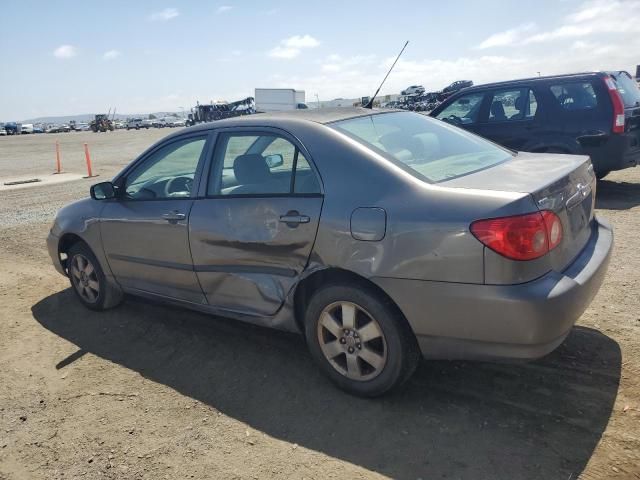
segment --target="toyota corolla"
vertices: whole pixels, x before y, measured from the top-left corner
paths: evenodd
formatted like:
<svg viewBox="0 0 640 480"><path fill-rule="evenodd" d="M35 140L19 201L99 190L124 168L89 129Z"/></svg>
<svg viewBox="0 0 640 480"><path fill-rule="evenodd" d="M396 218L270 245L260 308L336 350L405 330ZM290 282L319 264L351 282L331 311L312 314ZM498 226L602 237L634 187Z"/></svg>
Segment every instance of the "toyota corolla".
<svg viewBox="0 0 640 480"><path fill-rule="evenodd" d="M383 394L409 378L421 357L456 359L532 359L545 355L560 345L598 290L604 278L613 245L611 226L594 215L596 181L589 157L513 152L448 124L415 113L361 109L322 109L278 114L259 114L205 124L179 131L152 146L111 181L93 185L90 197L65 207L58 214L48 238L48 249L58 271L68 277L79 301L92 310L116 307L126 293L173 303L212 314L274 328L303 333L314 361L340 388L365 397Z"/></svg>

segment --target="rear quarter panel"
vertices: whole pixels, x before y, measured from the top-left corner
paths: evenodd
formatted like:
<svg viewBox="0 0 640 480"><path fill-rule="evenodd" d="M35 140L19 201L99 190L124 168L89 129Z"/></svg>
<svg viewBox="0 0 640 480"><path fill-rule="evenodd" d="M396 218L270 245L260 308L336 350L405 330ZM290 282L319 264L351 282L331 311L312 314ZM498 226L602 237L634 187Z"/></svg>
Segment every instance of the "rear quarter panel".
<svg viewBox="0 0 640 480"><path fill-rule="evenodd" d="M530 212L536 209L531 196L521 193L491 192L474 189L450 188L443 185L431 185L419 180L382 157L368 150L350 138L324 126L312 136L307 132L299 132L321 175L325 190L325 197L316 241L310 260L309 269L332 267L347 269L366 277L386 277L468 283L484 283L484 246L470 233L469 224L476 219ZM356 240L351 233L350 220L353 210L364 207L377 207L385 210L387 223L384 239L377 241Z"/></svg>

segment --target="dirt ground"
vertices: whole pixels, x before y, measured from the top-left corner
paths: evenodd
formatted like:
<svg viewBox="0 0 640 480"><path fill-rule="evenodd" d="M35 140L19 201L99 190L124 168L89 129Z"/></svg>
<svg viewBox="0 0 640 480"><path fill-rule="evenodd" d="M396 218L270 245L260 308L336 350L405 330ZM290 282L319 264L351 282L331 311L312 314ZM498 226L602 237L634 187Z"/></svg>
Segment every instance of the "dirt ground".
<svg viewBox="0 0 640 480"><path fill-rule="evenodd" d="M615 226L616 248L605 284L566 342L548 357L526 365L459 362L423 362L404 390L377 400L360 400L337 391L313 366L300 337L131 299L119 308L102 314L87 311L75 300L66 279L55 273L45 249L45 238L57 208L87 194L91 179L0 193L0 479L264 479L361 479L365 478L432 479L640 479L640 248L640 169L614 173L599 185L597 210ZM60 138L67 171L83 172L82 144L89 140L99 180L106 179L167 131L151 130L147 132L77 133L0 139L0 181L26 173L49 174L53 167L53 141Z"/></svg>

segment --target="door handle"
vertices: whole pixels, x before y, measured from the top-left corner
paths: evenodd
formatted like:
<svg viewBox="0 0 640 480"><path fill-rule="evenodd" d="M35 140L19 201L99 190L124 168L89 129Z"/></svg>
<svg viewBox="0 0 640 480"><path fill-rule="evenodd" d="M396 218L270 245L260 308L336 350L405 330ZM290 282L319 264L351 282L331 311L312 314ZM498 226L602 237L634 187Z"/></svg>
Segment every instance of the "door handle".
<svg viewBox="0 0 640 480"><path fill-rule="evenodd" d="M288 213L285 215L280 215L280 222L294 225L297 224L310 223L310 217L308 216L299 214L296 210Z"/></svg>
<svg viewBox="0 0 640 480"><path fill-rule="evenodd" d="M170 222L173 222L183 220L186 218L186 215L177 211L171 211L173 212L166 213L162 215L162 218Z"/></svg>

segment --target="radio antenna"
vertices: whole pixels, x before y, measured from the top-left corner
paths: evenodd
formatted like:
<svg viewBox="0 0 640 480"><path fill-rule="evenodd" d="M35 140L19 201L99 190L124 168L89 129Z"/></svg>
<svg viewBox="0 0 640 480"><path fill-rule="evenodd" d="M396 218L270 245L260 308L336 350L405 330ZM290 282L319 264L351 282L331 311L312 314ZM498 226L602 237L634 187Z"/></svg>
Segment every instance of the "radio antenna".
<svg viewBox="0 0 640 480"><path fill-rule="evenodd" d="M407 40L402 49L391 66L375 93L371 98L369 102L363 107L365 108L372 109L374 100L375 99L386 80L389 75L407 46L409 42Z"/></svg>

